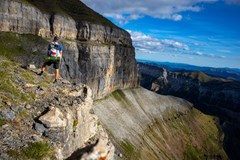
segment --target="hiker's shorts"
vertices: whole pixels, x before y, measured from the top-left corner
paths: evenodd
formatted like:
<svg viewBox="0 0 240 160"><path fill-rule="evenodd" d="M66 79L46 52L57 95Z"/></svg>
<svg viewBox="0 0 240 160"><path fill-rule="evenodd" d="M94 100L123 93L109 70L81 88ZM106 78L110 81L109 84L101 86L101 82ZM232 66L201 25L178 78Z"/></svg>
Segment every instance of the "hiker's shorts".
<svg viewBox="0 0 240 160"><path fill-rule="evenodd" d="M49 66L53 64L53 66L55 69L59 69L60 63L60 61L49 61L44 63Z"/></svg>

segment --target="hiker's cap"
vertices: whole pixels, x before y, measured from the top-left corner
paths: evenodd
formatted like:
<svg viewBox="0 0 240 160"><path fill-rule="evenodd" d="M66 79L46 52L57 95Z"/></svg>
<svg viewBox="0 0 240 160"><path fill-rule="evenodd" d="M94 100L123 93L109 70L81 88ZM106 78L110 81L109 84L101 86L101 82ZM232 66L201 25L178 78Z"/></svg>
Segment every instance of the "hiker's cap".
<svg viewBox="0 0 240 160"><path fill-rule="evenodd" d="M57 37L56 35L54 38L54 41L58 41L59 39L58 35Z"/></svg>

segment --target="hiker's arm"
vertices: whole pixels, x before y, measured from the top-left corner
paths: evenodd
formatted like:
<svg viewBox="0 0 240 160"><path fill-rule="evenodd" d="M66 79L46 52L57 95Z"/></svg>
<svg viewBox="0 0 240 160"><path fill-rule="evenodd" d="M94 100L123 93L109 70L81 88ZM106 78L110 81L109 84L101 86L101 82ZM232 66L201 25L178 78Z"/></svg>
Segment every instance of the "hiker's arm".
<svg viewBox="0 0 240 160"><path fill-rule="evenodd" d="M59 50L60 56L60 63L62 59L62 52L63 48L61 44L59 47L60 52Z"/></svg>
<svg viewBox="0 0 240 160"><path fill-rule="evenodd" d="M60 52L60 62L62 59L62 49Z"/></svg>

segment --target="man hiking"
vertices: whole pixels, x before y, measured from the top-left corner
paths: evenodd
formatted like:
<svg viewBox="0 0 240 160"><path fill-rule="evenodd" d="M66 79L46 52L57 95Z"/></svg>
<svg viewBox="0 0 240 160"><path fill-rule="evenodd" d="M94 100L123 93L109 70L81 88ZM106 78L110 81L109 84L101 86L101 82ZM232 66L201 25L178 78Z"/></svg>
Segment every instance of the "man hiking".
<svg viewBox="0 0 240 160"><path fill-rule="evenodd" d="M41 72L37 74L41 76L45 70L47 65L48 66L49 66L53 64L53 66L55 69L55 80L52 82L55 83L58 81L59 77L59 70L60 64L62 57L62 52L63 48L61 44L59 44L59 37L57 36L55 36L53 40L53 42L51 42L48 46L48 52L47 59L44 63L41 68Z"/></svg>

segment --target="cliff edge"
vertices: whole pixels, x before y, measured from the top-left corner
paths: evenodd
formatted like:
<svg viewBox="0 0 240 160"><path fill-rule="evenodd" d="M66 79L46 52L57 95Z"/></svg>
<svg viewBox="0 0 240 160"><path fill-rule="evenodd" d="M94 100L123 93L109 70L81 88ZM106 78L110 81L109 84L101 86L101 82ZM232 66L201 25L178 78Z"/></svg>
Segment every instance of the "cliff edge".
<svg viewBox="0 0 240 160"><path fill-rule="evenodd" d="M139 84L137 69L135 58L135 51L129 33L119 28L103 17L89 8L80 1L76 0L65 1L65 0L56 1L56 0L50 2L45 0L44 1L30 0L2 0L0 3L0 32L11 32L21 34L21 35L28 34L39 36L48 41L55 34L60 35L64 50L63 55L63 60L61 64L61 76L69 80L86 84L92 88L93 92L94 98L100 98L119 88L126 88L137 87ZM24 47L25 53L21 55L20 62L25 64L32 63L40 67L43 61L42 55L46 55L47 50L46 43L44 44L36 42L33 46ZM21 41L20 43L25 43Z"/></svg>

